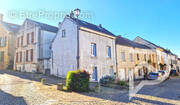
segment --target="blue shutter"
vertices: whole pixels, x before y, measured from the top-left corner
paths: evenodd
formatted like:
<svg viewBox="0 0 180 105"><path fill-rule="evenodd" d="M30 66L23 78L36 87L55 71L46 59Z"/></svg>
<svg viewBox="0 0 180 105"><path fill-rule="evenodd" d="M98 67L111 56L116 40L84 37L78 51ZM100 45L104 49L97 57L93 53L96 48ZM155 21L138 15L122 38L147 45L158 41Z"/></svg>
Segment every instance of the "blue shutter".
<svg viewBox="0 0 180 105"><path fill-rule="evenodd" d="M95 67L94 70L94 76L96 78L94 78L96 82L98 80L97 69L97 67Z"/></svg>
<svg viewBox="0 0 180 105"><path fill-rule="evenodd" d="M94 56L97 56L96 51L96 44L94 44Z"/></svg>
<svg viewBox="0 0 180 105"><path fill-rule="evenodd" d="M109 47L108 50L108 55L111 59L111 47Z"/></svg>

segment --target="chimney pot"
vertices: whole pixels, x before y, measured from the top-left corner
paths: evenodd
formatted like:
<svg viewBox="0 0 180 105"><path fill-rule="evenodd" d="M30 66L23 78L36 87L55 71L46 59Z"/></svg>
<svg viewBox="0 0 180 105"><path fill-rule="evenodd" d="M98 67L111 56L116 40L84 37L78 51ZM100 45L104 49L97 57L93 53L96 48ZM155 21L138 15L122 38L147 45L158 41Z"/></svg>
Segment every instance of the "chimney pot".
<svg viewBox="0 0 180 105"><path fill-rule="evenodd" d="M98 26L102 28L102 24L98 24L100 25Z"/></svg>
<svg viewBox="0 0 180 105"><path fill-rule="evenodd" d="M75 12L71 11L70 16L72 18L74 18L74 13Z"/></svg>

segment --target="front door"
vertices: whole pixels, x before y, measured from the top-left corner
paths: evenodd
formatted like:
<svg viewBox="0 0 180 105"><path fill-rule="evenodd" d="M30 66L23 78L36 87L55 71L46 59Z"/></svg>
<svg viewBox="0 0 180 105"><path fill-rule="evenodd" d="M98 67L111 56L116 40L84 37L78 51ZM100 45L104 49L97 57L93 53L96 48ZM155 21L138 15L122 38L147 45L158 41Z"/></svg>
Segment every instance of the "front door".
<svg viewBox="0 0 180 105"><path fill-rule="evenodd" d="M97 67L94 67L93 74L93 79L96 81L98 81L98 78Z"/></svg>

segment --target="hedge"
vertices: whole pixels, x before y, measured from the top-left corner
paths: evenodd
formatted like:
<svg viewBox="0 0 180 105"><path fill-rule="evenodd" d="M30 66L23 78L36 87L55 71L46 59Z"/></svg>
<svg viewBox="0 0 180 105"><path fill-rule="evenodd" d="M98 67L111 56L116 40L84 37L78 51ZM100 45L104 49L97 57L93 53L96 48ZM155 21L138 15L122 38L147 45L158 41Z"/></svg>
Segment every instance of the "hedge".
<svg viewBox="0 0 180 105"><path fill-rule="evenodd" d="M88 92L89 90L89 85L90 85L89 83L90 77L89 73L84 70L83 71L79 70L75 70L77 71L69 71L67 76L66 83L67 90L71 91L82 92Z"/></svg>

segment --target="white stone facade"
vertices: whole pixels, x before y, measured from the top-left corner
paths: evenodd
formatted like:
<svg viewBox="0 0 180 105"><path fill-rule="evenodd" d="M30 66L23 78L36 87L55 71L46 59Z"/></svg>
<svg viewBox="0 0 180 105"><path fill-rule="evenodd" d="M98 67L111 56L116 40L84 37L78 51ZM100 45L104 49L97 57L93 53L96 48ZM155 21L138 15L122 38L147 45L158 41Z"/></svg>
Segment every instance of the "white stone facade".
<svg viewBox="0 0 180 105"><path fill-rule="evenodd" d="M80 29L77 29L77 24L69 17L65 17L64 21L60 24L59 31L52 45L52 52L53 50L52 59L52 65L51 74L54 75L62 77L66 77L68 72L72 70L77 70L78 68L77 63L78 65L77 55L78 51L77 50L77 45L78 41L77 36L79 32L79 69L88 71L91 75L91 80L93 80L92 77L92 73L95 66L97 70L97 81L99 81L103 76L112 75L116 72L116 63L115 42L115 37L109 35L105 35L99 32L93 30L87 29L83 27L80 27ZM96 57L92 56L91 51L91 46L92 42L96 44L96 51L97 55ZM111 58L108 58L107 50L107 46L111 47ZM63 30L65 30L65 36L61 35L63 34Z"/></svg>

